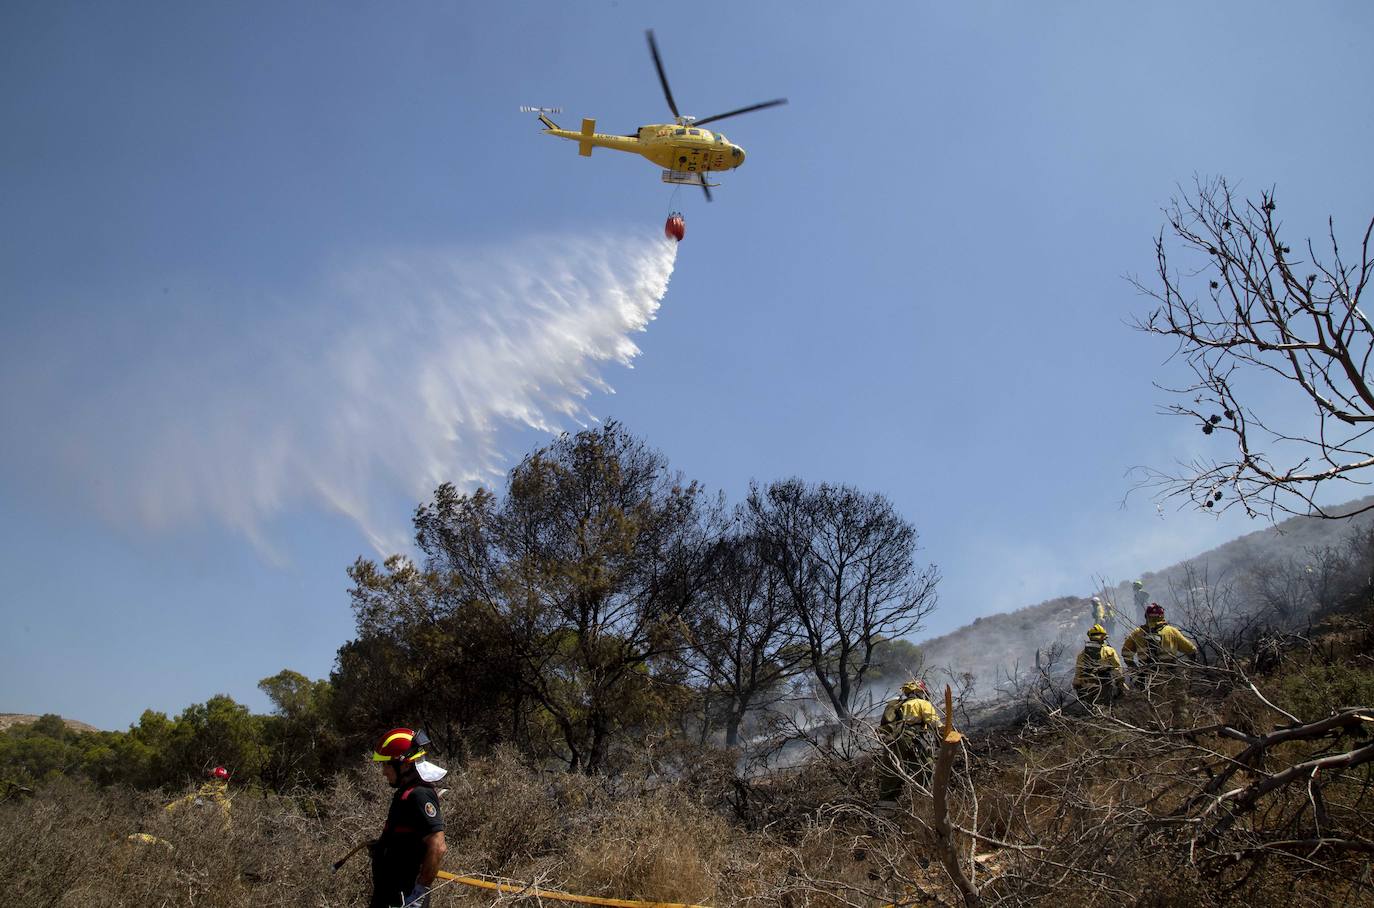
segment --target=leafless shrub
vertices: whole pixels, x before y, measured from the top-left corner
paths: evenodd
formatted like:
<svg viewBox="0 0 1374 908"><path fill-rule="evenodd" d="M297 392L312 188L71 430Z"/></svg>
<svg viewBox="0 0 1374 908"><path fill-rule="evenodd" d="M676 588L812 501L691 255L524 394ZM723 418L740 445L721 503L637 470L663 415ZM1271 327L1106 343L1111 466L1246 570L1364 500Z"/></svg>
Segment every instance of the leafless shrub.
<svg viewBox="0 0 1374 908"><path fill-rule="evenodd" d="M1370 243L1374 218L1354 244L1354 256L1338 242L1334 222L1328 220L1326 237L1291 248L1284 239L1274 191L1262 192L1256 201L1238 199L1225 179L1198 181L1165 211L1169 226L1156 238L1156 283L1134 282L1157 306L1137 325L1141 330L1174 340L1178 357L1194 372L1191 385L1173 390L1177 402L1167 408L1223 442L1220 453L1181 464L1174 472L1147 471L1144 484L1158 487L1160 495L1216 511L1239 505L1249 516L1307 513L1325 517L1351 517L1325 509L1320 492L1325 485L1365 484L1364 469L1374 463L1368 435L1374 416L1374 391L1364 374L1374 347L1374 329L1358 303L1374 272ZM1266 392L1274 387L1296 406L1274 406Z"/></svg>

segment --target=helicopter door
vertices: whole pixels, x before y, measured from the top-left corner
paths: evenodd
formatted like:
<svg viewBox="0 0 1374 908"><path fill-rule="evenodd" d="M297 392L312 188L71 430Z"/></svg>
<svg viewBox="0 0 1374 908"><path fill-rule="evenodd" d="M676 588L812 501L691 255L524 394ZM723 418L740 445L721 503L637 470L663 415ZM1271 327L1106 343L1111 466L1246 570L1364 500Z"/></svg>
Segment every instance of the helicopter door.
<svg viewBox="0 0 1374 908"><path fill-rule="evenodd" d="M695 173L706 169L707 156L701 148L688 145L679 145L676 149L677 157L674 169L681 171Z"/></svg>

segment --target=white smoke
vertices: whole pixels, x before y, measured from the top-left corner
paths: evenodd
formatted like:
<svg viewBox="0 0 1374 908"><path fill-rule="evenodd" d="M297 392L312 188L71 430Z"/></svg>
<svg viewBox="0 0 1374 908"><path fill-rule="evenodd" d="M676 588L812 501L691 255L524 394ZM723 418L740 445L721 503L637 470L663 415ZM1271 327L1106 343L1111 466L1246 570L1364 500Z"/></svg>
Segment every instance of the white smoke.
<svg viewBox="0 0 1374 908"><path fill-rule="evenodd" d="M589 420L588 394L609 389L601 370L607 362L628 366L639 351L631 337L653 320L672 273L677 245L670 241L544 237L511 247L398 253L348 267L268 319L225 332L222 318L177 322L161 316L154 327L112 345L90 345L106 358L104 387L75 389L75 377L53 371L49 385L19 407L36 449L29 452L56 483L83 482L85 495L116 521L134 517L149 527L168 528L213 518L243 533L266 551L264 524L290 509L320 504L352 518L381 553L400 549L408 535L396 496L418 503L444 480L468 487L500 475L508 463L502 437L518 426L551 431Z"/></svg>

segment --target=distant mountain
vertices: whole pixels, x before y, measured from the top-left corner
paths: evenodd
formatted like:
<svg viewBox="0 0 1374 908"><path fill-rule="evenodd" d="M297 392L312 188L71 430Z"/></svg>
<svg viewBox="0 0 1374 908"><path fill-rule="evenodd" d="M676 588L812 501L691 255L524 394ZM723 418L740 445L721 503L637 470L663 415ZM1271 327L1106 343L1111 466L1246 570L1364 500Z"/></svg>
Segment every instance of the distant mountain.
<svg viewBox="0 0 1374 908"><path fill-rule="evenodd" d="M1131 580L1140 579L1151 600L1159 602L1178 624L1184 599L1197 594L1204 579L1207 586L1224 586L1255 575L1263 567L1311 561L1312 552L1327 547L1341 548L1353 530L1374 524L1374 515L1361 515L1348 520L1296 517L1265 529L1248 534L1172 566L1127 579L1106 594L1116 605L1119 617L1111 643L1119 647L1125 632L1143 620L1134 605ZM920 643L925 666L930 670L948 669L956 674L971 673L975 676L974 700L993 697L1009 676L1034 670L1038 651L1043 656L1058 642L1070 653L1077 650L1090 623L1090 596L1101 594L1096 590L1084 596L1063 596L1010 612L982 617L952 632ZM1353 511L1374 502L1374 496L1346 504L1335 513ZM1248 609L1243 590L1236 590L1237 608Z"/></svg>
<svg viewBox="0 0 1374 908"><path fill-rule="evenodd" d="M33 723L39 719L39 715L23 714L0 713L0 732L4 732L11 727ZM86 723L71 719L64 718L63 721L67 728L77 732L84 733L97 732L101 730Z"/></svg>

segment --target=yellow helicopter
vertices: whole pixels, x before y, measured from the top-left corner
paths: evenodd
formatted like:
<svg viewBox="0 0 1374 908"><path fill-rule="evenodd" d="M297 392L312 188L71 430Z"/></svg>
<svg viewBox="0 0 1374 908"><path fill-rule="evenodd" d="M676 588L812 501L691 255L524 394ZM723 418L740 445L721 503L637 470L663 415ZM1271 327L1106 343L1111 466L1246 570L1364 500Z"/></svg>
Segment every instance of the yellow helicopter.
<svg viewBox="0 0 1374 908"><path fill-rule="evenodd" d="M590 156L595 146L639 154L663 168L662 181L668 183L701 186L709 202L711 198L710 187L716 185L707 181L706 173L735 169L744 162L746 156L743 148L728 141L723 134L700 128L706 124L746 113L786 104L787 98L775 99L703 118L681 115L670 89L653 32L646 32L650 51L668 104L676 123L641 126L635 134L619 135L596 133L596 119L583 118L580 131L562 129L547 115L561 112L561 108L521 107L521 112L535 112L544 127L543 133L578 142L580 156Z"/></svg>

